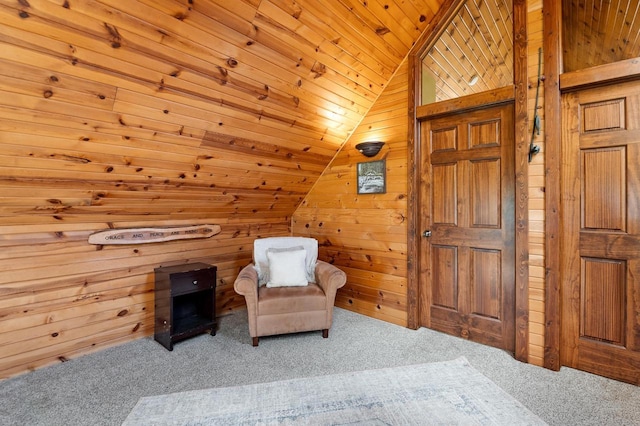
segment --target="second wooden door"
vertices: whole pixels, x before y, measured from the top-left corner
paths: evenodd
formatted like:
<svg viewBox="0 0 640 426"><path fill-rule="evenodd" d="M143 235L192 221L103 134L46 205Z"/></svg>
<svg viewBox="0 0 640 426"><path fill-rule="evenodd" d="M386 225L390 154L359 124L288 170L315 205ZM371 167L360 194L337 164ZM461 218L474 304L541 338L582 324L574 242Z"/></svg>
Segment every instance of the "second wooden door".
<svg viewBox="0 0 640 426"><path fill-rule="evenodd" d="M562 228L562 250L561 254L562 296L561 361L564 365L640 385L640 81L631 82L576 91L563 96Z"/></svg>

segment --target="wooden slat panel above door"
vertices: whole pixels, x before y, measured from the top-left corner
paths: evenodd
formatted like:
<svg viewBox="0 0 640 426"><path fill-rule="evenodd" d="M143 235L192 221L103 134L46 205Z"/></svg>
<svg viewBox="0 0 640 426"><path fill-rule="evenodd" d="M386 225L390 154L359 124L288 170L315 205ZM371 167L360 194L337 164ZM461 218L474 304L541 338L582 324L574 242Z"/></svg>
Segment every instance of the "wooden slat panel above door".
<svg viewBox="0 0 640 426"><path fill-rule="evenodd" d="M611 2L568 0L562 1L563 59L565 72L570 72L638 57L640 52L640 0L617 1Z"/></svg>

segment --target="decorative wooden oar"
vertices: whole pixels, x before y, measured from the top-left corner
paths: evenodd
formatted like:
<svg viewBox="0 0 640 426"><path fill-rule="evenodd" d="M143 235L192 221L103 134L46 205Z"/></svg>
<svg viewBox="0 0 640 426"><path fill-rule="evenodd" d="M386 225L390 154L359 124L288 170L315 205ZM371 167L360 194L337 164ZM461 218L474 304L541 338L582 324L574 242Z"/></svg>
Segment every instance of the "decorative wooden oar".
<svg viewBox="0 0 640 426"><path fill-rule="evenodd" d="M162 242L174 240L202 238L208 238L221 232L221 227L218 225L193 225L182 227L164 227L142 228L111 229L94 233L89 236L88 241L91 244L105 245L110 244L136 244Z"/></svg>

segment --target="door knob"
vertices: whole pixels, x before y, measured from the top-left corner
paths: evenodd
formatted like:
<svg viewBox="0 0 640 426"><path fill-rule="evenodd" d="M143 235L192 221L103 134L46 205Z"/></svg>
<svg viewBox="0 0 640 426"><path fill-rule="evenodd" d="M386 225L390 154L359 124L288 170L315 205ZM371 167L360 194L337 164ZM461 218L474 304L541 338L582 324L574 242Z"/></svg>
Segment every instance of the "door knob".
<svg viewBox="0 0 640 426"><path fill-rule="evenodd" d="M431 231L429 230L425 230L422 235L424 237L430 237L431 235Z"/></svg>

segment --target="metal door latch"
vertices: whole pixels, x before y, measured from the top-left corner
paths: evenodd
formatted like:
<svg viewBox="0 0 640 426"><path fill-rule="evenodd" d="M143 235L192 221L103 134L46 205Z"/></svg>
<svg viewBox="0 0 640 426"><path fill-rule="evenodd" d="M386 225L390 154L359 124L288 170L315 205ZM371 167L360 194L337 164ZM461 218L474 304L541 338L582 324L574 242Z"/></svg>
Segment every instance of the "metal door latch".
<svg viewBox="0 0 640 426"><path fill-rule="evenodd" d="M430 230L425 230L422 235L424 237L430 237L432 233L431 232Z"/></svg>

